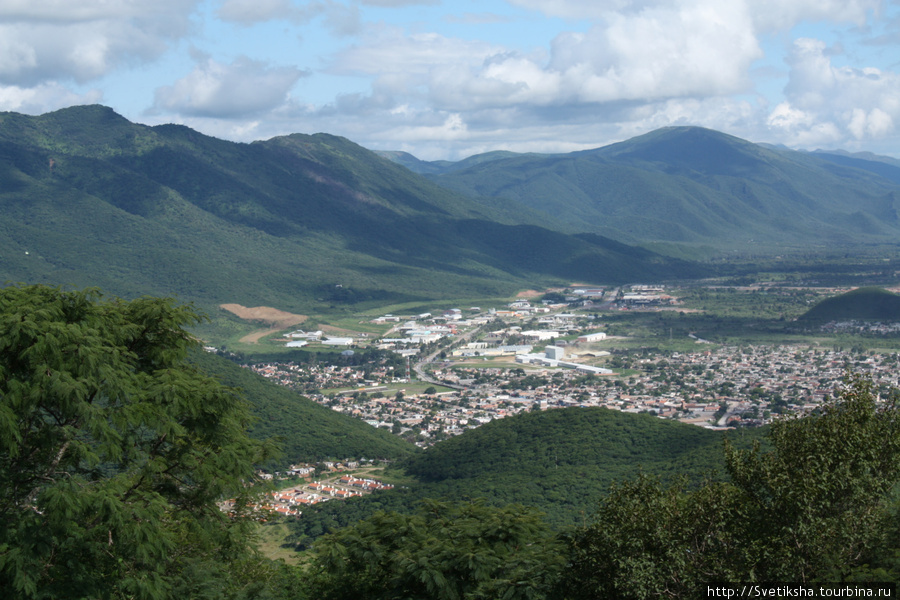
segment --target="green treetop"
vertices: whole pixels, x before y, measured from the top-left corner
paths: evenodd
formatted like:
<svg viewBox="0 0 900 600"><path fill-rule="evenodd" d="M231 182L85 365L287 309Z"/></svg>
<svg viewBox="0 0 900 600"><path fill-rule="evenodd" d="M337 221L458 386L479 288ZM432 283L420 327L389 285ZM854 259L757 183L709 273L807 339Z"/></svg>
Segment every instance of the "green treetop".
<svg viewBox="0 0 900 600"><path fill-rule="evenodd" d="M730 482L711 482L691 490L684 482L664 488L659 480L645 476L619 485L602 501L593 524L578 532L573 541L568 574L568 598L697 598L703 585L712 582L745 581L838 582L868 578L874 573L884 580L896 575L898 561L890 559L900 545L900 520L893 514L891 493L900 479L900 412L892 398L879 403L870 382L853 378L838 400L810 417L790 417L773 424L769 437L772 450L763 452L758 444L751 450L736 450L726 442L725 451Z"/></svg>
<svg viewBox="0 0 900 600"><path fill-rule="evenodd" d="M201 573L216 580L212 586L222 592L235 580L223 566L250 559L243 522L220 511L216 502L228 496L240 496L254 473L253 464L263 458L268 448L246 437L247 407L235 391L198 372L183 359L196 343L184 329L200 319L190 307L177 306L169 299L104 300L97 291L68 291L38 286L0 289L0 588L19 598L163 598L177 595L194 596L195 587L205 585Z"/></svg>

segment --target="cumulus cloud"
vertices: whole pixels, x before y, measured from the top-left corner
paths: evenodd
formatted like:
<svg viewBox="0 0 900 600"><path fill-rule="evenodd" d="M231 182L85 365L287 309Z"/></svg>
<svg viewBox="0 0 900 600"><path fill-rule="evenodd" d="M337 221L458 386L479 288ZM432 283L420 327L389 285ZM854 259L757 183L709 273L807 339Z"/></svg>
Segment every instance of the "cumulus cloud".
<svg viewBox="0 0 900 600"><path fill-rule="evenodd" d="M0 84L29 86L52 80L72 80L82 83L102 77L118 66L129 62L151 60L162 54L171 42L186 34L190 27L190 16L198 0L163 0L152 2L129 0L110 2L103 0L28 2L21 0L9 0L0 5Z"/></svg>
<svg viewBox="0 0 900 600"><path fill-rule="evenodd" d="M192 72L172 85L158 88L155 95L154 110L194 116L222 118L226 119L258 114L274 109L288 100L290 88L306 73L294 67L271 67L262 62L240 57L230 64L223 64L208 57L199 56L200 60Z"/></svg>
<svg viewBox="0 0 900 600"><path fill-rule="evenodd" d="M803 20L864 23L870 11L880 11L882 0L720 0L719 5L726 10L747 11L751 18L751 26L758 31L787 29ZM694 2L687 0L613 0L601 2L593 0L507 0L513 4L551 16L569 19L581 19L602 20L613 14L628 16L669 8L688 9Z"/></svg>
<svg viewBox="0 0 900 600"><path fill-rule="evenodd" d="M680 96L716 95L744 91L750 86L747 71L752 62L762 56L756 38L747 26L747 15L741 8L713 0L693 3L689 6L649 8L633 16L613 15L605 23L596 25L584 34L563 34L554 41L552 69L564 75L566 88L571 94L586 101L602 101L643 98L655 99Z"/></svg>
<svg viewBox="0 0 900 600"><path fill-rule="evenodd" d="M457 111L492 106L526 104L545 106L576 102L599 103L627 100L728 94L747 90L751 86L748 73L751 62L763 56L756 39L747 26L748 15L739 8L713 0L706 0L681 7L651 7L634 16L611 14L584 33L563 33L556 37L548 51L516 52L483 42L448 38L434 33L407 35L385 28L336 56L330 70L342 74L359 73L393 77L393 82L406 89L394 89L395 94L423 95L439 109Z"/></svg>
<svg viewBox="0 0 900 600"><path fill-rule="evenodd" d="M471 39L458 39L434 33L411 33L384 25L372 26L356 44L336 53L325 69L329 74L369 78L373 82L370 95L358 93L343 97L317 115L322 118L342 114L342 128L359 127L359 139L375 140L374 129L353 124L356 117L378 115L380 140L416 138L421 149L428 135L435 135L435 148L490 147L558 146L591 147L671 124L701 124L755 140L805 145L848 139L874 139L896 135L900 97L895 75L881 70L836 68L831 61L843 51L839 43L827 48L802 39L795 48L786 72L758 62L764 55L759 39L773 32L783 35L798 23L821 22L862 26L883 8L878 0L555 0L507 0L513 4L551 16L581 21L557 35L547 47L525 51ZM769 101L754 87L764 70L780 79L790 74L783 103Z"/></svg>
<svg viewBox="0 0 900 600"><path fill-rule="evenodd" d="M98 90L91 90L82 94L77 94L56 83L46 83L31 87L25 88L17 86L0 86L0 110L19 112L29 114L38 114L48 111L79 104L93 104L102 101L102 93Z"/></svg>
<svg viewBox="0 0 900 600"><path fill-rule="evenodd" d="M842 139L865 140L877 140L897 133L897 125L900 121L900 74L873 68L838 67L833 64L831 53L823 41L807 38L802 38L795 41L789 60L790 72L789 81L785 89L786 101L778 105L770 114L768 122L770 128L803 146L834 143Z"/></svg>

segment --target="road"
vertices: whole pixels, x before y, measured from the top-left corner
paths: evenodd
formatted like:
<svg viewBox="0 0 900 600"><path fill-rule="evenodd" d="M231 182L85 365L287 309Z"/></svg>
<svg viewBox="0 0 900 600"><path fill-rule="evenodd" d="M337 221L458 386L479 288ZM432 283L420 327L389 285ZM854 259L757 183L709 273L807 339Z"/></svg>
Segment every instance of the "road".
<svg viewBox="0 0 900 600"><path fill-rule="evenodd" d="M413 365L413 369L420 381L455 389L463 390L468 389L464 386L450 384L434 379L426 372L425 368L427 364L434 362L435 358L442 352L448 351L455 347L467 342L478 333L482 330L483 326L480 326L458 336L451 344L446 347L440 348L422 358Z"/></svg>

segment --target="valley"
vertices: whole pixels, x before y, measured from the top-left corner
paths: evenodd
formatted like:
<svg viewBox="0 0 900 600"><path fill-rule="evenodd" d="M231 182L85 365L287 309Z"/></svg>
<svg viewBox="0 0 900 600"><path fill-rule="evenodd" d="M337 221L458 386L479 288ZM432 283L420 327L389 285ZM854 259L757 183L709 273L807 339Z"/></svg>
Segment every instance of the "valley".
<svg viewBox="0 0 900 600"><path fill-rule="evenodd" d="M723 465L712 458L724 434L740 445L764 438L770 424L788 417L814 413L841 394L849 375L863 375L887 399L900 384L900 313L882 315L882 320L833 320L807 327L802 318L814 308L840 298L859 299L852 285L818 287L788 277L738 286L719 281L680 286L662 285L558 288L480 303L417 305L410 312L371 311L339 322L359 332L336 349L321 342L328 334L287 329L263 340L237 362L270 381L300 393L314 402L413 444L450 464L496 460L494 445L507 437L497 427L518 428L521 419L558 413L567 423L596 410L678 426L679 436L691 437L683 427L705 432L702 444L680 459L665 449L661 431L641 420L648 431L593 455L570 450L586 442L574 429L554 437L553 428L523 437L516 453L575 452L569 463L580 475L558 470L557 457L496 468L488 474L436 480L433 467L411 467L418 457L380 463L388 480L403 481L402 489L374 498L309 507L292 525L285 544L306 548L323 532L367 516L379 507L406 512L428 497L452 499L462 494L488 497L492 503L521 502L541 508L555 527L569 528L605 494L605 487L614 481L633 477L635 466L670 477L675 469L690 477L722 471ZM615 428L602 419L582 435L614 435ZM568 366L535 363L535 357L558 351ZM467 460L446 444L458 440L474 455ZM309 322L327 327L328 315L312 315ZM287 341L302 338L306 345L288 350ZM648 443L654 450L625 449L637 443ZM527 472L541 478L523 487ZM472 435L486 428L480 441Z"/></svg>
<svg viewBox="0 0 900 600"><path fill-rule="evenodd" d="M528 301L518 297L495 307L438 310L409 314L383 314L364 323L384 329L344 337L287 329L262 341L261 355L247 354L244 364L265 378L292 389L331 409L358 418L423 447L494 420L534 410L596 406L632 413L645 413L709 428L763 425L782 415L811 412L836 393L848 373L865 373L882 390L897 386L900 313L883 321L828 320L813 327L803 326L803 316L823 299L837 296L851 288L821 288L766 284L752 286L696 285L691 287L637 286L555 289Z"/></svg>
<svg viewBox="0 0 900 600"><path fill-rule="evenodd" d="M155 314L127 309L155 303L188 329L162 327L185 347L176 368L216 391L255 454L241 455L240 494L289 484L293 492L276 497L286 519L263 531L270 556L309 549L321 536L369 519L412 519L423 510L434 514L517 515L552 537L570 535L630 504L620 494L668 494L678 502L765 484L769 471L746 475L733 465L780 459L762 452L785 440L770 433L825 424L832 399L866 400L876 430L900 383L900 237L900 166L870 157L805 153L759 145L699 127L671 127L603 148L561 155L490 153L454 163L429 163L397 153L378 154L338 136L295 134L249 144L227 143L175 124L149 127L129 122L106 107L85 105L38 116L0 113L0 277L47 287L4 286L8 297L53 298L62 305L93 285L76 304L102 320L108 309L139 321ZM332 478L350 468L394 487L356 496L348 483L340 502L312 502L307 477ZM158 361L169 356L154 328L128 326L161 348L157 355L117 352L161 379ZM201 434L217 416L187 391L173 400L194 411L184 421ZM732 495L736 512L765 520L774 511L743 505ZM145 397L169 400L170 385L161 383ZM40 310L5 318L11 331ZM97 555L109 556L110 534L97 537ZM818 440L799 437L798 447L819 450ZM22 428L53 421L41 417L17 422ZM127 336L111 324L107 335L118 343ZM146 411L128 412L139 432ZM84 475L104 481L102 463ZM226 468L231 455L209 451ZM47 352L52 359L67 360L71 353ZM203 500L231 497L212 490ZM236 495L235 515L248 506ZM102 448L117 452L112 435ZM51 318L70 319L68 307ZM742 531L737 521L722 530ZM78 372L80 362L60 366Z"/></svg>

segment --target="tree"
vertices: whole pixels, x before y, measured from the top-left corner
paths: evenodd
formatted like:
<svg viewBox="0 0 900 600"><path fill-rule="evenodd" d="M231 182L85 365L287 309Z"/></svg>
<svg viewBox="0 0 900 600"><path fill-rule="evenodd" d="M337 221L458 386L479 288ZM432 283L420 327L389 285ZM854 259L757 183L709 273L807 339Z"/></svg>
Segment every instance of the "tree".
<svg viewBox="0 0 900 600"><path fill-rule="evenodd" d="M726 461L732 481L741 490L752 527L754 545L763 550L747 558L756 572L772 581L809 581L840 578L863 558L876 542L885 526L890 492L900 480L900 412L893 398L879 404L868 379L853 378L843 390L838 401L826 406L820 414L807 418L793 417L780 422L772 428L769 438L773 448L771 452L762 452L758 444L750 451L739 451L726 444Z"/></svg>
<svg viewBox="0 0 900 600"><path fill-rule="evenodd" d="M683 482L666 488L659 480L645 477L618 485L602 503L593 523L574 535L570 553L569 594L572 598L625 598L692 597L703 583L717 581L761 581L832 582L865 577L895 569L897 562L879 558L878 553L900 548L900 527L891 505L890 493L900 481L900 412L892 399L879 403L868 380L850 379L839 400L809 417L789 417L773 424L768 439L771 449L764 452L758 442L751 450L736 450L725 440L725 455L729 482L710 482L690 491Z"/></svg>
<svg viewBox="0 0 900 600"><path fill-rule="evenodd" d="M0 587L22 598L160 598L212 582L217 592L197 596L218 598L240 586L239 578L262 565L249 550L246 523L223 513L215 503L231 495L237 496L239 512L256 462L265 458L269 448L248 438L245 431L250 413L238 393L199 372L185 361L187 353L198 345L185 329L200 319L190 306L177 306L170 299L105 300L97 290L67 291L35 285L0 289Z"/></svg>
<svg viewBox="0 0 900 600"><path fill-rule="evenodd" d="M329 600L355 600L359 598L392 600L398 598L429 600L495 599L537 599L546 597L552 590L562 564L563 556L558 543L536 511L516 504L496 509L477 502L459 505L426 500L419 514L409 515L382 511L363 521L321 538L314 547L313 571L316 583L313 596Z"/></svg>
<svg viewBox="0 0 900 600"><path fill-rule="evenodd" d="M735 489L725 484L710 483L690 492L684 479L666 488L659 479L642 474L637 480L616 485L601 503L593 523L575 534L566 577L568 598L626 598L643 599L660 597L683 598L695 597L703 584L713 581L744 581L733 569L743 526L736 512Z"/></svg>

